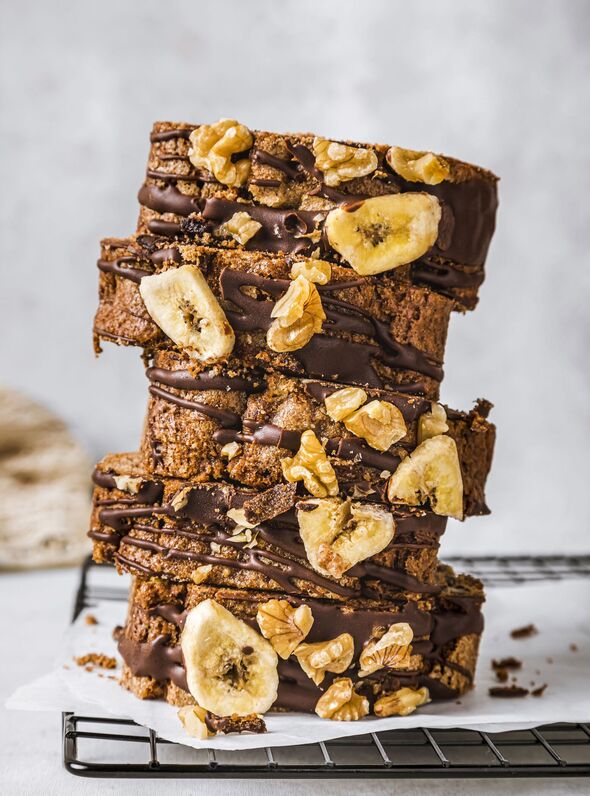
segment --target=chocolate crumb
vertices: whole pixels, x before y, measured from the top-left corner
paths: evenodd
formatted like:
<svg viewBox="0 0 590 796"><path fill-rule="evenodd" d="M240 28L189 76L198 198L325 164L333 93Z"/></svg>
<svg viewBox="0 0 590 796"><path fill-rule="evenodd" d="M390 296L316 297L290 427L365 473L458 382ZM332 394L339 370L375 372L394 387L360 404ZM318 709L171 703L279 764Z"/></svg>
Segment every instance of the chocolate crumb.
<svg viewBox="0 0 590 796"><path fill-rule="evenodd" d="M548 664L553 664L554 661L552 657L548 657L547 656L546 661Z"/></svg>
<svg viewBox="0 0 590 796"><path fill-rule="evenodd" d="M116 659L101 653L88 653L86 655L74 658L75 661L78 666L85 666L87 671L91 671L94 665L106 669L114 669L117 665Z"/></svg>
<svg viewBox="0 0 590 796"><path fill-rule="evenodd" d="M499 660L493 659L491 665L492 669L496 670L501 669L509 669L516 670L522 668L522 661L514 657L507 657Z"/></svg>
<svg viewBox="0 0 590 796"><path fill-rule="evenodd" d="M513 629L510 633L511 638L515 639L519 639L528 638L535 635L539 632L534 624L530 624L519 628Z"/></svg>
<svg viewBox="0 0 590 796"><path fill-rule="evenodd" d="M505 669L497 669L495 672L497 680L502 683L503 683L507 682L508 678L508 671Z"/></svg>
<svg viewBox="0 0 590 796"><path fill-rule="evenodd" d="M532 696L537 697L542 697L547 687L546 683L542 685L531 691Z"/></svg>
<svg viewBox="0 0 590 796"><path fill-rule="evenodd" d="M578 646L574 643L571 643L569 646L570 651L575 652L579 651L578 650Z"/></svg>
<svg viewBox="0 0 590 796"><path fill-rule="evenodd" d="M515 698L527 696L529 693L528 689L515 685L511 685L503 687L501 686L489 688L489 694L491 697L510 698Z"/></svg>
<svg viewBox="0 0 590 796"><path fill-rule="evenodd" d="M85 618L85 624L90 626L97 625L98 621L94 615L90 614L87 614Z"/></svg>
<svg viewBox="0 0 590 796"><path fill-rule="evenodd" d="M266 725L262 717L255 714L251 714L244 716L240 716L236 714L224 717L218 716L208 711L205 718L205 722L210 731L217 733L221 733L226 734L235 732L239 733L250 732L259 734L267 732Z"/></svg>

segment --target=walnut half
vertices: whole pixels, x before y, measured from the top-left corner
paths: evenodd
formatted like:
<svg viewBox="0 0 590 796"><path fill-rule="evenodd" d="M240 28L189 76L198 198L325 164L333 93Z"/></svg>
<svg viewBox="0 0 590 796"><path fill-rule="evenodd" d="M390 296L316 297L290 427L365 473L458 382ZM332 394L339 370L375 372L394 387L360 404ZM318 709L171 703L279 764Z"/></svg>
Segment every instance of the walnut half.
<svg viewBox="0 0 590 796"><path fill-rule="evenodd" d="M313 495L317 497L324 497L338 494L338 481L334 470L320 442L312 430L306 430L301 437L300 447L294 457L287 457L281 460L281 464L284 476L288 482L293 483L303 481L305 488Z"/></svg>
<svg viewBox="0 0 590 796"><path fill-rule="evenodd" d="M302 275L298 275L291 283L287 291L275 305L270 316L275 319L267 332L267 344L274 352L287 352L301 349L310 341L314 334L321 332L323 322L326 318L319 293L314 283Z"/></svg>
<svg viewBox="0 0 590 796"><path fill-rule="evenodd" d="M407 687L403 687L392 694L382 697L374 703L374 712L376 716L382 717L386 717L394 715L406 716L414 712L416 708L431 701L429 695L428 689L424 687L417 689L412 689Z"/></svg>
<svg viewBox="0 0 590 796"><path fill-rule="evenodd" d="M316 714L322 718L340 721L353 721L361 719L368 714L369 710L368 700L354 691L352 680L348 678L337 678L330 686L317 702L315 709Z"/></svg>
<svg viewBox="0 0 590 796"><path fill-rule="evenodd" d="M203 168L211 172L218 181L225 185L233 187L240 187L246 183L250 170L250 161L246 158L240 159L234 162L232 156L249 150L253 143L253 138L248 128L232 119L222 119L212 125L202 125L192 131L189 138L191 146L189 153L189 159L196 168Z"/></svg>
<svg viewBox="0 0 590 796"><path fill-rule="evenodd" d="M307 636L310 631L314 621L311 609L308 605L303 604L296 607L291 605L287 600L272 599L260 606L257 612L257 622L264 637L268 639L279 656L286 660Z"/></svg>
<svg viewBox="0 0 590 796"><path fill-rule="evenodd" d="M350 666L354 653L354 641L351 635L347 633L343 633L329 641L310 644L304 643L298 646L294 653L303 670L313 681L317 686L323 682L326 672L342 673Z"/></svg>

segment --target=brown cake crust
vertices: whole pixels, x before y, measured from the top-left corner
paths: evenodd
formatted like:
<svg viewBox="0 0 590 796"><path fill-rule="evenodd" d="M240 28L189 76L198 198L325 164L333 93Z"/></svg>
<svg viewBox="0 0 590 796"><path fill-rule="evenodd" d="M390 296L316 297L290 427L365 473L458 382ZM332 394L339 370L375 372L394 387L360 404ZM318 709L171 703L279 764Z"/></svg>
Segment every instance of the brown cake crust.
<svg viewBox="0 0 590 796"><path fill-rule="evenodd" d="M150 381L150 397L141 445L144 469L153 474L201 480L227 478L260 489L284 481L280 461L298 450L301 432L311 428L319 439L324 440L340 484L351 490L373 490L375 494L383 494L388 473L394 472L400 458L416 447L420 415L431 410L431 401L420 397L373 389L366 389L368 400L388 401L402 411L408 434L386 452L379 452L347 430L343 423L332 420L327 414L324 399L342 386L325 382L292 378L276 373L217 371L202 380L192 379L182 358L166 352L158 352L147 374ZM486 420L491 404L480 400L468 414L447 409L449 434L456 442L462 469L466 515L487 514L484 486L492 461L496 428ZM222 454L223 445L236 441L239 447L230 460ZM214 407L222 413L211 417L208 407ZM219 389L206 390L211 383Z"/></svg>
<svg viewBox="0 0 590 796"><path fill-rule="evenodd" d="M271 598L286 599L293 605L307 604L315 620L306 641L310 643L326 641L344 632L350 633L354 641L353 661L347 673L372 706L375 700L405 686L428 686L432 699L449 699L472 688L483 620L480 610L484 598L481 582L467 576L455 576L449 568L442 567L439 573L442 589L438 596L418 597L401 593L393 601L353 600L341 604L273 593L167 583L155 578L148 580L134 578L126 624L119 639L119 648L124 660L123 685L141 698L163 698L175 705L190 704L194 701L188 692L179 640L187 611L203 600L214 599L234 615L257 629L256 614L259 606ZM410 656L399 669L382 669L362 679L358 674L358 658L363 648L378 630L399 621L408 622L413 629L414 639ZM328 672L323 683L318 687L308 678L293 655L279 662L279 695L273 709L313 711L316 701L336 677Z"/></svg>
<svg viewBox="0 0 590 796"><path fill-rule="evenodd" d="M198 125L156 121L151 136L151 146L145 183L139 191L140 211L137 232L187 238L217 246L238 246L234 240L228 241L218 235L218 226L237 210L248 211L264 228L246 244L247 248L272 251L311 253L318 248L323 258L339 261L338 255L327 243L325 236L308 235L314 230L321 231L326 212L339 205L358 199L408 191L424 191L436 195L444 209L438 240L426 256L413 264L399 269L401 277L430 287L454 298L459 309L473 308L477 301L478 288L483 280L483 265L494 229L497 204L496 177L484 169L444 156L450 170L448 178L438 185L407 181L394 172L386 161L388 146L341 142L373 151L379 164L372 174L342 182L336 188L326 185L324 175L315 167L312 134L279 134L252 130L253 146L240 156L250 162L250 175L242 188L232 188L217 182L212 174L196 168L189 159L189 134Z"/></svg>
<svg viewBox="0 0 590 796"><path fill-rule="evenodd" d="M437 397L442 374L442 365L452 302L445 297L386 276L351 278L351 269L333 266L330 282L318 287L328 319L321 334L317 334L299 351L279 353L268 348L266 333L271 322L270 312L274 304L288 289L293 258L285 256L272 257L258 252L229 251L192 245L180 245L159 239L140 237L127 239L108 239L102 242L99 284L99 305L94 324L97 351L102 340L143 347L148 353L160 348L176 349L150 317L139 292L139 284L143 276L187 264L197 264L224 310L236 336L235 346L226 364L232 367L244 366L274 368L290 374L372 386L402 387L411 392ZM206 368L192 359L189 365L194 374Z"/></svg>

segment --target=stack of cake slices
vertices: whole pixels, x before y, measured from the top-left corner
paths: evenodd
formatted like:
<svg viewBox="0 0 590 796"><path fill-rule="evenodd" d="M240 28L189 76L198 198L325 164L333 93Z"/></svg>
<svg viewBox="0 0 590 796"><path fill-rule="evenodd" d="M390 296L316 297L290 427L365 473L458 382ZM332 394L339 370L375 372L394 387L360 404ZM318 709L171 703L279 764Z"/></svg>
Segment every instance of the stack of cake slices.
<svg viewBox="0 0 590 796"><path fill-rule="evenodd" d="M440 563L437 550L448 519L488 513L484 492L496 431L487 419L490 403L480 399L469 412L454 411L438 401L450 314L475 308L497 207L496 179L490 172L450 158L388 146L329 141L312 135L257 132L227 118L211 125L155 123L146 178L139 192L140 214L135 236L101 243L99 305L94 327L96 351L104 341L143 348L149 404L138 453L109 454L97 465L91 530L95 558L133 575L126 625L118 633L125 687L141 698L162 698L180 707L180 717L191 736L265 728L261 715L270 710L310 711L333 721L408 714L432 700L455 698L472 687L483 620L481 582Z"/></svg>

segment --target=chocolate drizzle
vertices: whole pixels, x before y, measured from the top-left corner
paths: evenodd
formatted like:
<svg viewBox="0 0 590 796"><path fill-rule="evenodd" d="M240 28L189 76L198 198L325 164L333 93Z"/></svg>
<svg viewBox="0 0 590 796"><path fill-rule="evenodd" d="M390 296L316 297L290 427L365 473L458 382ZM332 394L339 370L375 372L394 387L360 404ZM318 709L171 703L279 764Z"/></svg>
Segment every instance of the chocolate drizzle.
<svg viewBox="0 0 590 796"><path fill-rule="evenodd" d="M204 372L195 377L188 370L168 370L155 367L151 367L146 370L146 375L150 381L169 386L179 390L196 391L218 390L243 392L247 394L252 394L264 390L265 383L261 375L253 374L252 378L234 377L219 375L214 372Z"/></svg>
<svg viewBox="0 0 590 796"><path fill-rule="evenodd" d="M379 345L357 342L324 334L316 334L306 346L291 353L301 363L306 373L328 380L365 384L374 387L382 387L383 383L373 364L373 358L393 368L411 370L423 374L436 381L441 381L443 376L442 368L428 359L425 354L409 343L403 344L396 341L391 334L388 324L375 318L367 311L349 303L326 296L323 301L327 318L326 331L365 335L375 339ZM266 278L259 275L226 268L221 272L220 281L223 298L239 308L241 312L227 310L226 314L233 328L239 331L268 330L272 321L271 314L274 304L287 289L289 284L288 280ZM258 298L245 293L245 288L254 288L270 298Z"/></svg>
<svg viewBox="0 0 590 796"><path fill-rule="evenodd" d="M241 424L241 416L227 409L222 409L210 404L189 400L154 385L150 385L149 390L150 394L177 405L208 417L219 422L222 428L233 428Z"/></svg>

